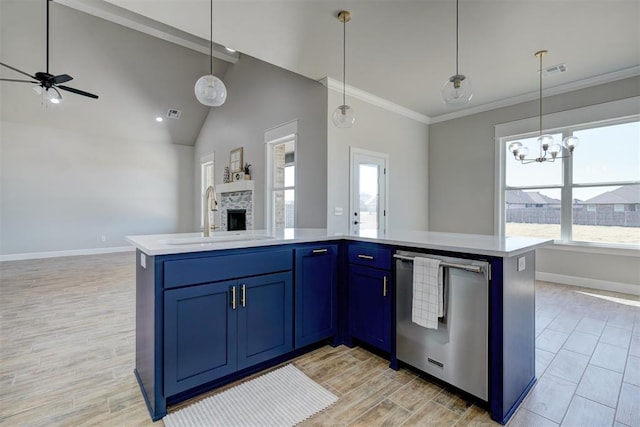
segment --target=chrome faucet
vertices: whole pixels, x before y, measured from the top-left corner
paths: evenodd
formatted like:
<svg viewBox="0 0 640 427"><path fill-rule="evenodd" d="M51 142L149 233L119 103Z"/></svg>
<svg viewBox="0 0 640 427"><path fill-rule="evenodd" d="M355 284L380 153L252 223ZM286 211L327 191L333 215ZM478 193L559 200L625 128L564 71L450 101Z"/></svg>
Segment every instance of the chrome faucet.
<svg viewBox="0 0 640 427"><path fill-rule="evenodd" d="M215 226L212 227L211 220L211 212L218 211L218 203L216 197L216 193L215 186L213 185L208 187L205 194L204 207L204 225L203 236L208 238L211 234L211 231Z"/></svg>

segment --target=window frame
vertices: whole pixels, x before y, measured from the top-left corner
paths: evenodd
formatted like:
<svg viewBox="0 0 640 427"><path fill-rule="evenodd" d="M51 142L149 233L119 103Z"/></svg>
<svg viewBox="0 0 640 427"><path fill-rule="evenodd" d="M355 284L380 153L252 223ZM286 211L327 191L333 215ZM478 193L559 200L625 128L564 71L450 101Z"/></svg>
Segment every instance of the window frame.
<svg viewBox="0 0 640 427"><path fill-rule="evenodd" d="M206 190L210 185L215 185L215 154L211 153L200 157L200 204L199 202L200 211L199 215L200 221L200 229L203 230L204 228L204 201ZM205 175L204 171L207 166L212 166L212 172L211 177L213 182L205 183Z"/></svg>
<svg viewBox="0 0 640 427"><path fill-rule="evenodd" d="M640 181L625 181L593 182L586 184L573 184L573 156L562 159L562 185L520 186L506 186L506 161L516 161L507 153L506 146L514 140L531 137L539 134L538 122L539 116L526 119L495 125L495 169L496 173L495 182L495 229L498 236L504 238L506 234L506 200L505 191L518 190L559 188L561 192L560 240L555 240L554 243L576 246L638 248L634 244L576 241L572 240L573 216L573 190L579 188L610 186L620 186L640 184ZM632 122L640 121L640 97L632 97L626 99L555 113L544 115L545 133L561 133L563 138L571 135L576 131ZM579 153L579 146L575 153Z"/></svg>
<svg viewBox="0 0 640 427"><path fill-rule="evenodd" d="M269 231L275 231L274 198L274 193L277 191L294 190L293 216L294 228L297 223L297 198L295 195L296 185L298 181L298 167L296 167L298 160L298 131L297 120L293 120L265 131L266 168L265 223L265 228ZM275 187L273 183L274 181L274 151L275 146L289 142L293 142L294 148L294 161L284 166L294 166L294 186L289 186Z"/></svg>

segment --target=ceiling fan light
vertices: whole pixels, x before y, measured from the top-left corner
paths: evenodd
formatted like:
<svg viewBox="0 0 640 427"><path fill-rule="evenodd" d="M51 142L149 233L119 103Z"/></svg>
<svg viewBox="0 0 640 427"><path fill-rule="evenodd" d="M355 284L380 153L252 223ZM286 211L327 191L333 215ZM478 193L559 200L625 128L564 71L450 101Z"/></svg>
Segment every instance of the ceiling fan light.
<svg viewBox="0 0 640 427"><path fill-rule="evenodd" d="M32 89L33 92L38 95L42 95L42 87L39 85L35 85L37 86L33 86Z"/></svg>
<svg viewBox="0 0 640 427"><path fill-rule="evenodd" d="M446 104L456 106L467 104L473 98L473 89L469 79L462 75L456 74L458 75L451 76L444 84L441 90L442 101Z"/></svg>
<svg viewBox="0 0 640 427"><path fill-rule="evenodd" d="M353 126L356 120L355 113L353 108L344 104L337 107L334 111L332 115L332 121L335 126L339 128L349 128Z"/></svg>
<svg viewBox="0 0 640 427"><path fill-rule="evenodd" d="M58 90L54 88L56 87L53 87L46 89L46 97L48 101L54 104L58 104L62 101L62 97Z"/></svg>
<svg viewBox="0 0 640 427"><path fill-rule="evenodd" d="M217 107L222 105L226 102L227 92L226 87L221 79L213 75L206 75L199 78L196 83L194 89L195 95L198 101L206 106Z"/></svg>

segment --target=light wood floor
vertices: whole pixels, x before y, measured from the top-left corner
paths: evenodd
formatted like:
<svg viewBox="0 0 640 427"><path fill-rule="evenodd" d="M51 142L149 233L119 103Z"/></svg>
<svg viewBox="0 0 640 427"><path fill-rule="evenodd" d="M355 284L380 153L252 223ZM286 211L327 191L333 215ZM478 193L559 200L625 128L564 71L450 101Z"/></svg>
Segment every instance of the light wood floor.
<svg viewBox="0 0 640 427"><path fill-rule="evenodd" d="M0 263L0 425L14 426L31 425L61 426L100 425L126 426L153 425L133 375L135 344L134 333L135 323L134 254L116 254ZM539 282L536 289L536 367L538 382L509 424L515 426L591 425L596 426L640 426L640 303L637 297ZM303 424L309 426L376 425L399 426L442 426L495 425L484 410L406 370L396 372L387 368L388 362L359 348L327 346L293 360L295 366L340 397L337 403Z"/></svg>

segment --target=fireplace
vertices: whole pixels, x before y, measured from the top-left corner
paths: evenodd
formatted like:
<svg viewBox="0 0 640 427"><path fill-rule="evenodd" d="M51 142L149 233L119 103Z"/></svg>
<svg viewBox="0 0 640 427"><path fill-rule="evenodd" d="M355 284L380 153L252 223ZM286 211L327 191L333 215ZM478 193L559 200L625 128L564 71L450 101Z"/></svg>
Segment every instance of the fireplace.
<svg viewBox="0 0 640 427"><path fill-rule="evenodd" d="M227 231L242 230L246 230L246 209L227 209Z"/></svg>
<svg viewBox="0 0 640 427"><path fill-rule="evenodd" d="M243 230L254 230L254 202L253 198L254 186L254 180L244 180L223 184L217 185L220 228L222 231ZM241 224L235 221L231 224L231 216L240 217ZM230 215L232 214L240 214L238 215Z"/></svg>

